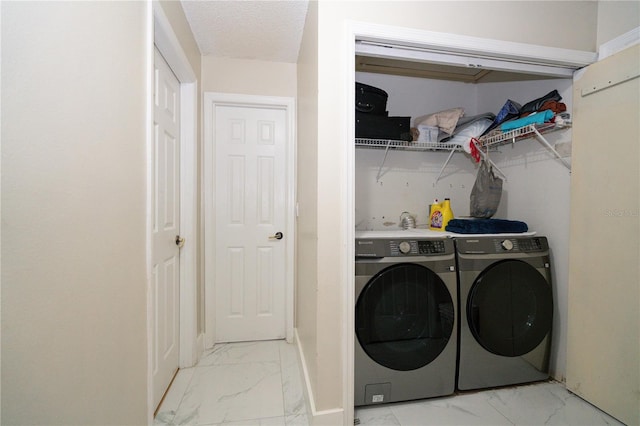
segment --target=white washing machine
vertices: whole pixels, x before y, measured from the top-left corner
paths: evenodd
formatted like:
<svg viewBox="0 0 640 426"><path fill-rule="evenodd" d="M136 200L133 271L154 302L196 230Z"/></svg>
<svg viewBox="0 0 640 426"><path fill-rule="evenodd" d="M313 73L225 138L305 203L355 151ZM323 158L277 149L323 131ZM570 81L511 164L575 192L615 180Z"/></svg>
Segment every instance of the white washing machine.
<svg viewBox="0 0 640 426"><path fill-rule="evenodd" d="M355 313L356 333L355 356L355 405L358 406L419 399L453 394L455 390L457 343L457 289L454 242L447 238L428 238L402 231L395 233L357 232L355 244L355 296L356 300Z"/></svg>
<svg viewBox="0 0 640 426"><path fill-rule="evenodd" d="M548 241L546 237L500 237L456 238L460 303L459 307L460 319L459 360L457 386L459 390L480 389L545 380L549 378L548 370L553 314L553 301Z"/></svg>

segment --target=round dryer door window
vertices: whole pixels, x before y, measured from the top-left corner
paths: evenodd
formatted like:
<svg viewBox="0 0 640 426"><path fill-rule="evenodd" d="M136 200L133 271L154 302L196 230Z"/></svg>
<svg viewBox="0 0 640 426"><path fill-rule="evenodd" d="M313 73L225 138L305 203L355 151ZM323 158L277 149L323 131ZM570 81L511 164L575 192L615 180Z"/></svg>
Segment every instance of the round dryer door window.
<svg viewBox="0 0 640 426"><path fill-rule="evenodd" d="M519 260L505 260L491 265L480 274L471 288L467 304L467 315L469 326L476 340L488 351L498 355L512 357L524 355L537 347L551 330L553 311L552 293L550 284L532 265Z"/></svg>
<svg viewBox="0 0 640 426"><path fill-rule="evenodd" d="M454 307L452 298L444 282L431 270L421 265L404 263L388 267L371 278L358 297L355 310L356 334L360 344L369 357L381 365L394 370L407 371L420 368L432 362L443 351L451 336L454 324Z"/></svg>

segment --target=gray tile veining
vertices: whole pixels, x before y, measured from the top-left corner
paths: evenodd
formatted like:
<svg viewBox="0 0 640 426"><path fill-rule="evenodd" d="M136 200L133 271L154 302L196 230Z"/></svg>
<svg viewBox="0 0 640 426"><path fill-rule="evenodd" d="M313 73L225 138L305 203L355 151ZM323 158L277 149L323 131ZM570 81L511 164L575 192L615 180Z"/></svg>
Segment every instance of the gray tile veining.
<svg viewBox="0 0 640 426"><path fill-rule="evenodd" d="M588 426L605 425L625 426L623 424L580 398L568 392L563 384L553 381L472 392L466 392L451 396L400 403L356 408L355 415L363 426L374 425L426 426L433 425L520 425L526 426L553 425Z"/></svg>
<svg viewBox="0 0 640 426"><path fill-rule="evenodd" d="M279 425L308 426L308 411L304 397L301 374L296 346L282 341L265 341L222 344L218 344L211 350L206 352L194 368L180 369L154 420L154 425L219 425L274 426Z"/></svg>
<svg viewBox="0 0 640 426"><path fill-rule="evenodd" d="M305 399L303 382L296 345L281 341L221 344L204 354L197 366L179 371L154 420L154 425L287 426L306 426L310 424L309 409ZM551 381L539 383L462 393L452 396L356 408L355 416L361 426L498 425L561 425L590 426L603 425L624 426L620 422L568 391L562 383Z"/></svg>

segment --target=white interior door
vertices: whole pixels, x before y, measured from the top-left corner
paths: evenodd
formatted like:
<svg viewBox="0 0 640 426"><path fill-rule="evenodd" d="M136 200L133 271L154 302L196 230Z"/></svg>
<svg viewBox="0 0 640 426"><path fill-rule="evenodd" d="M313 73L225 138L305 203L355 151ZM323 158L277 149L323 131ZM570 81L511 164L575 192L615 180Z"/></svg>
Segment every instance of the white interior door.
<svg viewBox="0 0 640 426"><path fill-rule="evenodd" d="M286 330L285 317L285 269L286 239L293 237L286 234L286 170L287 116L285 110L261 107L216 105L214 116L215 174L215 338L218 342L263 340L284 338Z"/></svg>
<svg viewBox="0 0 640 426"><path fill-rule="evenodd" d="M153 318L153 347L152 352L153 396L154 406L158 405L178 368L179 358L179 249L176 239L179 234L180 213L180 115L179 82L159 52L155 50L154 124L153 203L153 244L152 251L153 281L152 288Z"/></svg>

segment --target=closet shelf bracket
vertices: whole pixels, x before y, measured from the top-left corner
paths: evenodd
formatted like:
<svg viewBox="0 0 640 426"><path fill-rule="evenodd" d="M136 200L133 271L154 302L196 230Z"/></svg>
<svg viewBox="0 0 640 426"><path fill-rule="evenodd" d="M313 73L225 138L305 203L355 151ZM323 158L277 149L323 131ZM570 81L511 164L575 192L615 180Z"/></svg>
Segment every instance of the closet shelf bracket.
<svg viewBox="0 0 640 426"><path fill-rule="evenodd" d="M571 127L570 122L563 124L550 123L532 124L506 132L501 132L497 130L479 138L478 143L473 142L480 153L486 161L490 162L494 169L500 173L506 181L506 175L489 158L488 154L490 149L517 141L534 137L541 141L571 172L571 166L548 141L542 134ZM390 150L415 151L445 151L449 153L436 178L435 183L439 181L446 167L450 162L455 152L465 151L461 146L448 143L426 143L395 140L378 139L356 138L355 143L356 148L384 149L384 155L379 167L376 177L376 182L380 182L387 157Z"/></svg>
<svg viewBox="0 0 640 426"><path fill-rule="evenodd" d="M486 150L493 146L498 146L510 143L514 143L519 140L535 137L540 141L571 171L571 166L557 151L548 141L543 134L571 127L570 124L558 124L550 122L541 124L532 124L506 132L502 132L496 131L483 136L479 139L481 147Z"/></svg>
<svg viewBox="0 0 640 426"><path fill-rule="evenodd" d="M532 129L540 141L541 141L545 144L547 148L551 150L554 154L565 166L569 171L570 172L571 170L571 166L557 151L547 140L535 127L536 126L532 126Z"/></svg>
<svg viewBox="0 0 640 426"><path fill-rule="evenodd" d="M448 143L414 142L395 140L356 138L355 143L356 148L383 149L385 152L376 177L378 183L383 173L383 168L386 161L389 150L412 151L419 151L423 152L428 151L447 151L449 155L441 169L436 181L437 182L441 176L445 168L450 161L455 152L462 151L462 147Z"/></svg>
<svg viewBox="0 0 640 426"><path fill-rule="evenodd" d="M457 146L454 146L450 151L450 152L446 160L442 166L438 175L436 178L435 183L437 183L442 175L443 172L446 167L450 161L452 157L457 150Z"/></svg>
<svg viewBox="0 0 640 426"><path fill-rule="evenodd" d="M376 183L378 183L379 182L382 175L382 170L387 158L388 153L391 142L390 139L386 144L384 156L379 168L376 178Z"/></svg>

